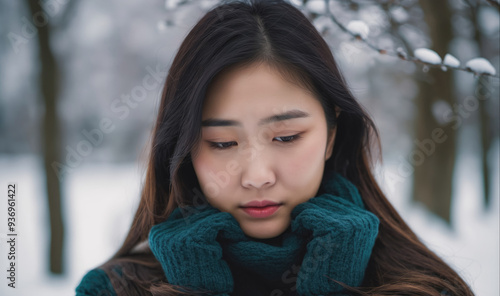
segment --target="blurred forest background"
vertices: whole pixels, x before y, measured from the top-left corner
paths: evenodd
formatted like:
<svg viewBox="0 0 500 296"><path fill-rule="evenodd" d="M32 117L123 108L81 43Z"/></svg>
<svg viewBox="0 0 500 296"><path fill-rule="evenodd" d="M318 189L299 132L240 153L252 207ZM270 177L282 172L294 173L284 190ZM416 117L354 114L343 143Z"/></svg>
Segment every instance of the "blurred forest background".
<svg viewBox="0 0 500 296"><path fill-rule="evenodd" d="M85 272L107 259L122 243L138 202L144 168L144 157L165 77L178 47L189 30L202 15L221 1L213 0L84 1L66 0L18 1L0 0L0 187L0 221L2 278L6 261L7 181L18 184L18 289L8 288L5 280L0 281L0 295L70 295ZM500 5L498 0L308 0L289 0L310 18L328 43L355 95L373 118L380 131L383 161L375 165L377 178L392 203L423 241L456 269L479 295L499 295L499 202L499 125Z"/></svg>

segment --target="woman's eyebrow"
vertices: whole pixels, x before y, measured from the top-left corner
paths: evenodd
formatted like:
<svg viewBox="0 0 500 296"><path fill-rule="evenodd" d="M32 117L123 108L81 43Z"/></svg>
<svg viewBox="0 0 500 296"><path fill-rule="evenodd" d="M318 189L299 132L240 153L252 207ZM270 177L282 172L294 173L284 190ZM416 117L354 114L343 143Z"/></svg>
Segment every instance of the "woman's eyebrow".
<svg viewBox="0 0 500 296"><path fill-rule="evenodd" d="M275 122L293 119L298 118L303 118L311 116L307 113L298 109L295 109L279 114L274 115L260 120L258 125L260 126ZM210 119L203 120L201 126L204 127L217 127L232 126L236 126L240 127L242 126L241 122L234 120L222 119L212 118L208 118Z"/></svg>

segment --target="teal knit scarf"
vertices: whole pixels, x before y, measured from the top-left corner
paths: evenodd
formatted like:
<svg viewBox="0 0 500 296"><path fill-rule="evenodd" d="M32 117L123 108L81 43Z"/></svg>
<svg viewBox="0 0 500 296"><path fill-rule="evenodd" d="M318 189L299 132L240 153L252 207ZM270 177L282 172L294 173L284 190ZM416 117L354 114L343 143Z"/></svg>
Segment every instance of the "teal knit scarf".
<svg viewBox="0 0 500 296"><path fill-rule="evenodd" d="M255 239L247 236L241 232L221 232L218 240L223 248L223 258L232 266L232 270L244 270L253 275L259 276L261 281L265 281L271 283L279 283L286 274L292 272L293 266L300 266L301 259L306 248L307 240L292 231L290 227L283 233L276 238L268 239Z"/></svg>
<svg viewBox="0 0 500 296"><path fill-rule="evenodd" d="M276 238L264 240L255 239L245 235L237 222L229 213L221 212L207 204L199 207L177 208L166 221L153 226L149 234L149 243L151 250L162 266L169 283L183 287L183 289L201 291L215 295L296 295L345 295L345 290L333 279L351 286L360 286L378 233L379 220L375 215L365 209L357 188L350 182L339 174L334 172L325 172L318 195L299 205L292 211L290 228Z"/></svg>

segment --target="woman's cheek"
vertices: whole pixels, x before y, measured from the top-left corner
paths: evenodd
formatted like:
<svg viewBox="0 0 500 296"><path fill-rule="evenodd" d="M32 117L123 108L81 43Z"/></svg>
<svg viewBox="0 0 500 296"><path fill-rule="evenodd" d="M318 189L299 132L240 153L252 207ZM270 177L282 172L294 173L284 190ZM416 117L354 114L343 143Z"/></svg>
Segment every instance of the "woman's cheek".
<svg viewBox="0 0 500 296"><path fill-rule="evenodd" d="M302 175L310 171L315 172L322 167L322 161L324 157L324 150L323 148L325 144L320 141L308 141L305 145L301 146L291 158L290 169L295 172L301 172L301 176Z"/></svg>

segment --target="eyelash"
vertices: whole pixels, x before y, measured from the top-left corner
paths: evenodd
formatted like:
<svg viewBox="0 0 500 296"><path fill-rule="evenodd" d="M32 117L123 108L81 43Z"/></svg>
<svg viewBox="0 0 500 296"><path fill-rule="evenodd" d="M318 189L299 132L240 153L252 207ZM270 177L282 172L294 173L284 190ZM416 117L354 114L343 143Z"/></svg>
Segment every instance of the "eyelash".
<svg viewBox="0 0 500 296"><path fill-rule="evenodd" d="M220 150L224 150L229 149L229 148L234 145L225 146L223 145L226 144L230 144L235 143L234 141L232 142L210 142L210 147L214 149ZM297 134L295 135L279 137L276 138L292 138L291 140L287 141L279 141L282 143L286 145L290 144L296 141L301 138L301 135L299 134ZM218 146L221 145L224 147L222 147Z"/></svg>

